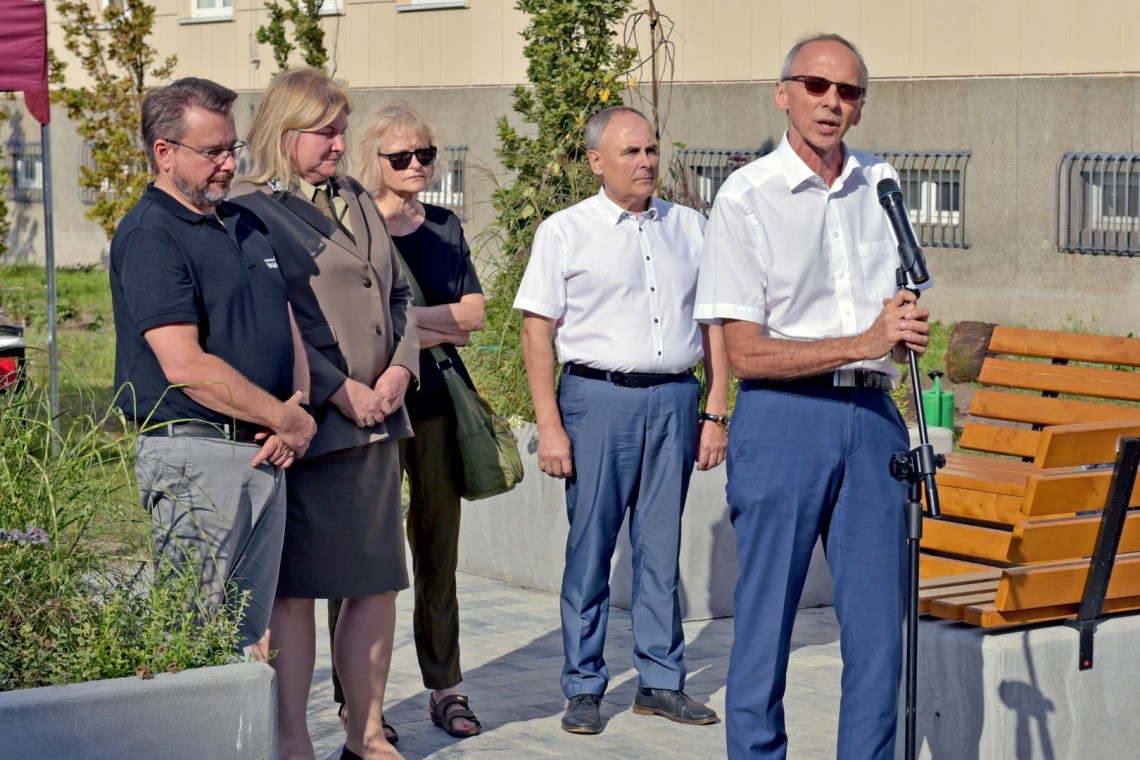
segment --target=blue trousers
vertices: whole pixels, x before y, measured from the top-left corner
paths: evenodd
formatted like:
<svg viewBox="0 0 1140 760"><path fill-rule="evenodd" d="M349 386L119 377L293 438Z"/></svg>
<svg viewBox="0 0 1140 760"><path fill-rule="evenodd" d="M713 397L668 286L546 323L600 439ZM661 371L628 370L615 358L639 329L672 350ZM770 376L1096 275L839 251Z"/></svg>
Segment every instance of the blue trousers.
<svg viewBox="0 0 1140 760"><path fill-rule="evenodd" d="M738 394L729 445L727 496L737 544L739 574L734 596L735 632L726 690L728 756L732 760L786 758L788 745L783 705L792 630L814 543L822 534L835 589L835 611L839 622L843 667L837 755L840 760L893 760L902 654L902 625L905 612L905 486L889 476L889 455L909 447L904 423L889 396L884 391L801 386L786 389L752 388Z"/></svg>
<svg viewBox="0 0 1140 760"><path fill-rule="evenodd" d="M609 682L603 653L609 605L609 577L616 540L627 510L630 515L630 538L633 551L632 608L635 665L644 688L683 689L686 673L683 661L684 642L678 598L679 575L678 564L683 507L697 449L700 384L695 378L648 388L623 388L603 381L563 375L558 394L563 423L573 448L574 474L567 482L566 499L569 524L561 599L561 614L565 661L560 685L568 698L582 693L603 695Z"/></svg>

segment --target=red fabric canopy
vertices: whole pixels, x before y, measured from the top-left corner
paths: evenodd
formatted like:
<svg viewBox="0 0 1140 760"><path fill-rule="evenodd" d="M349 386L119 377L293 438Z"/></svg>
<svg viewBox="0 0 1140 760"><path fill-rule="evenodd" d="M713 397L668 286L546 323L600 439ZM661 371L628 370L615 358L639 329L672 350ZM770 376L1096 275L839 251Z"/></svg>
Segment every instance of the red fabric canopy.
<svg viewBox="0 0 1140 760"><path fill-rule="evenodd" d="M25 101L30 112L42 124L47 124L50 119L47 78L47 36L46 9L44 0L0 0L0 91L21 91L25 93Z"/></svg>

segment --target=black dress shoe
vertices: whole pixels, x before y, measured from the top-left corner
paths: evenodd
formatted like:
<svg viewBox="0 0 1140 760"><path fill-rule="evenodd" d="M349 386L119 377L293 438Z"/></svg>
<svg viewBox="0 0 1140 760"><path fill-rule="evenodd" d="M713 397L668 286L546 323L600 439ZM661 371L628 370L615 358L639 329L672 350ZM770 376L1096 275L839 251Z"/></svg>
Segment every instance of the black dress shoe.
<svg viewBox="0 0 1140 760"><path fill-rule="evenodd" d="M565 713L561 721L561 728L570 733L591 735L601 733L603 726L599 710L600 696L591 694L580 694L570 699Z"/></svg>
<svg viewBox="0 0 1140 760"><path fill-rule="evenodd" d="M660 715L679 723L698 725L718 723L720 719L712 709L695 701L680 690L656 689L639 687L632 711L641 715Z"/></svg>

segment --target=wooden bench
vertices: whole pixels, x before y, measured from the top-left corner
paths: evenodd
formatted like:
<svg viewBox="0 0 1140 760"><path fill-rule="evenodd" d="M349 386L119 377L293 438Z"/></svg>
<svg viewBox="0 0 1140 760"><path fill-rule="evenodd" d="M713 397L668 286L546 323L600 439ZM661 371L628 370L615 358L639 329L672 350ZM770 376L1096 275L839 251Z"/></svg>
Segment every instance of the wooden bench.
<svg viewBox="0 0 1140 760"><path fill-rule="evenodd" d="M1119 537L1107 536L1111 581L1104 591L1102 611L1140 610L1140 512L1127 512L1127 507L1140 504L1135 464L1118 462L1119 441L1140 435L1140 353L1140 339L997 327L992 334L979 377L982 387L974 394L959 445L964 451L948 455L946 466L936 474L943 519L923 521L920 605L923 612L986 627L1016 625L1074 617L1084 596L1090 561L1104 524L1105 506L1119 499Z"/></svg>

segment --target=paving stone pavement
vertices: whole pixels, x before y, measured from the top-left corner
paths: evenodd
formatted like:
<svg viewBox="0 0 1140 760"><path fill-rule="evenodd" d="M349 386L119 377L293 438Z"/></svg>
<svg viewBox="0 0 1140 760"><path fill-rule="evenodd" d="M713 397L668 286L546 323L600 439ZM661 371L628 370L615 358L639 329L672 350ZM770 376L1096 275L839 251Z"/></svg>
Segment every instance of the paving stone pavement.
<svg viewBox="0 0 1140 760"><path fill-rule="evenodd" d="M561 758L624 759L721 758L725 756L724 722L710 726L684 726L659 717L638 716L630 711L638 679L631 663L632 639L630 617L626 610L611 609L605 654L612 678L602 704L605 731L595 736L575 736L560 730L560 719L565 703L559 684L562 656L557 595L460 572L458 578L464 675L462 688L485 727L481 736L457 741L431 723L427 711L428 691L422 687L411 634L412 591L400 593L395 648L384 713L401 735L397 747L408 760L493 757L505 760ZM831 607L802 610L796 620L786 703L791 758L809 760L834 758L840 672L838 629ZM687 693L723 714L725 681L733 635L733 619L686 622ZM332 698L324 602L317 602L317 663L309 706L309 722L318 760L337 759L344 740Z"/></svg>

